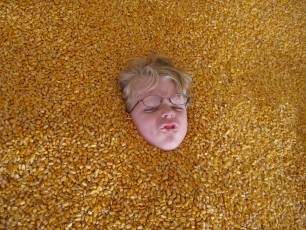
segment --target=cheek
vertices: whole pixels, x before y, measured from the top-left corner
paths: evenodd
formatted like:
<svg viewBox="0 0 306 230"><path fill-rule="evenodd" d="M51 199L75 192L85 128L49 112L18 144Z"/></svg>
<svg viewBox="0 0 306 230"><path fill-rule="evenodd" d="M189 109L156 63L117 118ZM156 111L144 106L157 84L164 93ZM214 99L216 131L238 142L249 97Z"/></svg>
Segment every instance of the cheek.
<svg viewBox="0 0 306 230"><path fill-rule="evenodd" d="M180 114L179 119L179 120L181 124L182 125L187 126L187 113L183 113L185 114Z"/></svg>
<svg viewBox="0 0 306 230"><path fill-rule="evenodd" d="M142 132L146 132L152 130L156 124L156 116L153 115L155 114L136 114L138 113L131 115L132 119L132 120L138 131Z"/></svg>

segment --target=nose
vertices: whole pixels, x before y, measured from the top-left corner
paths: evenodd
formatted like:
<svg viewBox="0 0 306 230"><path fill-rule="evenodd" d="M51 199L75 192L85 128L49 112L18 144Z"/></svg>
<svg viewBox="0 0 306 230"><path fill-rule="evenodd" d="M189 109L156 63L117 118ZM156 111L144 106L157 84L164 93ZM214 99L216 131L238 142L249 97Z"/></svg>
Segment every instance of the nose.
<svg viewBox="0 0 306 230"><path fill-rule="evenodd" d="M165 118L170 119L175 117L175 112L172 107L171 105L167 104L164 103L162 106L161 110L161 114L162 118L167 119Z"/></svg>

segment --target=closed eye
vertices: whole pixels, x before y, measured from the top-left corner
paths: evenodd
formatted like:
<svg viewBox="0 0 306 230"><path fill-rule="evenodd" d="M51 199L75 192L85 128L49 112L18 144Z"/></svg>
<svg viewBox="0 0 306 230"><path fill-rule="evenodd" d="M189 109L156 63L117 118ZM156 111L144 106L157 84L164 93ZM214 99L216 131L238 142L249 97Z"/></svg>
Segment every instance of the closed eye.
<svg viewBox="0 0 306 230"><path fill-rule="evenodd" d="M152 112L153 112L157 110L157 108L155 107L149 107L145 109L144 108L144 112L149 112L147 113Z"/></svg>
<svg viewBox="0 0 306 230"><path fill-rule="evenodd" d="M178 112L185 110L183 109L185 108L176 106L172 108L176 111L180 111Z"/></svg>

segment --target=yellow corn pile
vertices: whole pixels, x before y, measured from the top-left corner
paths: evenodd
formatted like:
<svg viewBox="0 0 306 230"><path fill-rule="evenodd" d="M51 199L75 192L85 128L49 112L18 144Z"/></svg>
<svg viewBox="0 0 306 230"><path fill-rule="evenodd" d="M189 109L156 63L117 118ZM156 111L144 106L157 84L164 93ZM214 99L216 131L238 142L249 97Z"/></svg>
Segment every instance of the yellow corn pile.
<svg viewBox="0 0 306 230"><path fill-rule="evenodd" d="M301 1L251 1L247 0L201 1L150 0L80 1L41 0L13 1L3 0L0 4L0 229L304 229L306 220L305 211L305 135L305 3ZM188 70L193 75L192 102L188 112L189 122L188 134L180 147L174 151L164 152L148 145L138 134L125 110L117 80L128 58L147 55L153 52L166 54L173 58L176 64Z"/></svg>

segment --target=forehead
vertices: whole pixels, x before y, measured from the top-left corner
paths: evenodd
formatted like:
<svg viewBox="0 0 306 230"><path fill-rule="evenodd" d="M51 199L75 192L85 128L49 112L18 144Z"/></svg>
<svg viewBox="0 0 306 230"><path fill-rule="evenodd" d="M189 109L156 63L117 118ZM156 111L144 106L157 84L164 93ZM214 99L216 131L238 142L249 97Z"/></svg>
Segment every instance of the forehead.
<svg viewBox="0 0 306 230"><path fill-rule="evenodd" d="M158 84L154 86L156 87L151 88L151 82L146 80L147 79L143 79L137 82L134 88L135 96L136 100L144 97L148 95L158 95L162 97L168 97L176 93L178 93L178 88L173 80L169 78L160 78ZM148 89L150 90L145 90Z"/></svg>

